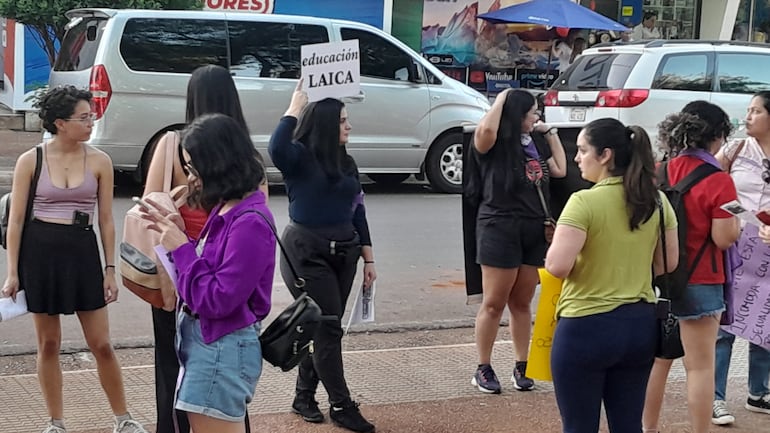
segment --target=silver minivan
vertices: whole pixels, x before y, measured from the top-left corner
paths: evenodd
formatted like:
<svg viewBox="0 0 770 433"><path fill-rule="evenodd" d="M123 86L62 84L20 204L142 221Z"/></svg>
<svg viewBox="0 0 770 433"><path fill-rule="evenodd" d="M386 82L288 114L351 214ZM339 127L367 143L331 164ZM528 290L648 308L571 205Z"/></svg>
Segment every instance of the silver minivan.
<svg viewBox="0 0 770 433"><path fill-rule="evenodd" d="M348 148L362 172L377 182L398 183L414 173L419 179L426 175L435 191L458 193L461 189L462 159L462 130L464 126L476 124L490 106L485 96L444 74L400 41L376 28L356 22L309 17L206 11L169 11L90 9L75 9L66 14L70 21L50 78L50 86L69 84L90 88L94 95L94 109L97 117L89 143L110 155L117 170L134 171L140 181L147 166L154 143L165 131L181 128L184 122L186 88L190 73L203 64L217 64L230 69L234 78L255 145L267 160L269 172L277 173L265 151L270 135L287 106L300 74L300 46L308 44L357 39L361 50L361 94L350 101L349 116L354 129Z"/></svg>

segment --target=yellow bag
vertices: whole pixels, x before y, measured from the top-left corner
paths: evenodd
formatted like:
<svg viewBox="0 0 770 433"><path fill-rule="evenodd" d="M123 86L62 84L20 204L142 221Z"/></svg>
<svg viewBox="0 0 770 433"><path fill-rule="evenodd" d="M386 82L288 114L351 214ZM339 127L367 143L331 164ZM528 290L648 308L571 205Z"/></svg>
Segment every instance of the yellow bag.
<svg viewBox="0 0 770 433"><path fill-rule="evenodd" d="M527 376L531 378L546 381L552 381L550 362L551 350L554 332L556 325L555 313L556 307L561 291L562 279L554 277L544 269L539 269L541 289L535 320L527 365Z"/></svg>

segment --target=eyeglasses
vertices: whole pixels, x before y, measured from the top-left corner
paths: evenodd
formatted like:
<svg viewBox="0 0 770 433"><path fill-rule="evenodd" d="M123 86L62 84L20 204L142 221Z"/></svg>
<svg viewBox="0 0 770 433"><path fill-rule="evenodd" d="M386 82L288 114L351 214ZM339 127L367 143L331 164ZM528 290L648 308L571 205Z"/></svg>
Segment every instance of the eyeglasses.
<svg viewBox="0 0 770 433"><path fill-rule="evenodd" d="M763 180L766 184L770 184L770 160L766 158L762 160L762 164L765 170L763 171L761 175Z"/></svg>
<svg viewBox="0 0 770 433"><path fill-rule="evenodd" d="M87 114L82 116L78 118L74 118L64 119L66 121L76 121L84 123L91 123L95 122L96 118L96 114L94 113L89 113Z"/></svg>

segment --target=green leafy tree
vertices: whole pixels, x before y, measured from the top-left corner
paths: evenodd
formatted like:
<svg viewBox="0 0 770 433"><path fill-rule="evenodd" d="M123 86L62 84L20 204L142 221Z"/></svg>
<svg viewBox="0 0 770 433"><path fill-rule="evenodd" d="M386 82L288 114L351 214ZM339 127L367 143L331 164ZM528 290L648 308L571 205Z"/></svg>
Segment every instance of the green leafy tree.
<svg viewBox="0 0 770 433"><path fill-rule="evenodd" d="M30 27L33 31L39 44L45 51L52 66L57 55L56 40L61 41L65 32L65 27L68 21L64 14L70 9L100 7L120 9L126 8L145 9L198 9L202 7L202 0L52 0L0 0L0 16L15 20Z"/></svg>

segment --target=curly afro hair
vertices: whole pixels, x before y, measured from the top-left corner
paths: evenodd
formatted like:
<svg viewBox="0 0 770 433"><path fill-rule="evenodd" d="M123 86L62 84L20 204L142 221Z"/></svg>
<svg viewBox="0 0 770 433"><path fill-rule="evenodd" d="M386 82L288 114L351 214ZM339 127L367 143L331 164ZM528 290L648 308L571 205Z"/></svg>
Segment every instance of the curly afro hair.
<svg viewBox="0 0 770 433"><path fill-rule="evenodd" d="M73 115L76 105L81 101L91 102L92 98L92 92L69 85L64 86L57 86L47 91L34 105L39 111L39 116L43 122L43 127L52 134L57 134L58 130L54 122L58 119L68 119Z"/></svg>

